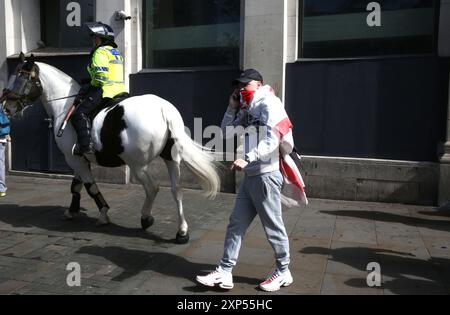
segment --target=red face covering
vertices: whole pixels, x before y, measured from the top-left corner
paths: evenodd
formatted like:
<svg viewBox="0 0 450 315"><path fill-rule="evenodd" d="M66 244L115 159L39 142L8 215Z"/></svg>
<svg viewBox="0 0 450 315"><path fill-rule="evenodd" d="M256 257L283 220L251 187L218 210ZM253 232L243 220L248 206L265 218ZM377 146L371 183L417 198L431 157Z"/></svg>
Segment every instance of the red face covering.
<svg viewBox="0 0 450 315"><path fill-rule="evenodd" d="M251 102L252 101L254 97L255 91L242 90L240 93L241 95L241 107L244 108L249 107Z"/></svg>

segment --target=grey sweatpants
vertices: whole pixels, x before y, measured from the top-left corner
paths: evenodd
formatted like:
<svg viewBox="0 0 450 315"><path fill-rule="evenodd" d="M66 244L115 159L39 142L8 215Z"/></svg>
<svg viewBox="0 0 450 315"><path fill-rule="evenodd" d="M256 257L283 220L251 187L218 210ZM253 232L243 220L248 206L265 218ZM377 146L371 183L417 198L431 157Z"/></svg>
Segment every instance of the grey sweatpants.
<svg viewBox="0 0 450 315"><path fill-rule="evenodd" d="M7 190L5 179L5 172L6 170L5 159L6 143L1 143L0 141L0 192L6 192Z"/></svg>
<svg viewBox="0 0 450 315"><path fill-rule="evenodd" d="M226 271L231 272L237 261L242 241L246 232L256 215L259 215L268 240L274 250L277 267L281 273L287 270L290 262L289 245L289 241L282 217L281 194L281 190L283 183L283 178L280 171L254 176L246 176L242 184L236 200L235 206L231 216L225 239L224 254L220 264L221 268Z"/></svg>

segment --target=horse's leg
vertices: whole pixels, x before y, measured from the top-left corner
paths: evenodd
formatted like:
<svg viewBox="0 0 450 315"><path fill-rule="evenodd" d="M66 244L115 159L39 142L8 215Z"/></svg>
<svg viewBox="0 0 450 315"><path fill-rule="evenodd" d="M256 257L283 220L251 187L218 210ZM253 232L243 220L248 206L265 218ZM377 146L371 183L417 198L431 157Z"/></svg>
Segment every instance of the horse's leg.
<svg viewBox="0 0 450 315"><path fill-rule="evenodd" d="M109 206L105 200L93 178L89 163L85 160L71 155L66 157L66 161L79 177L84 185L89 195L95 202L99 210L100 214L97 223L98 226L106 225L110 223L110 220L107 214L109 210ZM65 217L69 219L74 217L72 213L71 214L70 209L65 213ZM77 189L81 190L78 183Z"/></svg>
<svg viewBox="0 0 450 315"><path fill-rule="evenodd" d="M95 202L99 210L100 214L96 224L99 226L102 226L110 224L110 220L107 214L110 208L99 189L96 183L94 181L90 183L85 183L85 187L89 195Z"/></svg>
<svg viewBox="0 0 450 315"><path fill-rule="evenodd" d="M79 213L80 211L81 191L82 191L83 183L80 177L76 176L75 176L72 182L71 187L72 199L71 204L69 208L69 212L71 215L75 215Z"/></svg>
<svg viewBox="0 0 450 315"><path fill-rule="evenodd" d="M183 197L182 190L180 184L180 161L174 161L164 160L168 169L169 174L171 181L171 188L173 197L177 205L179 220L179 228L178 232L176 236L176 242L179 244L186 244L189 240L188 225L185 218L182 201Z"/></svg>
<svg viewBox="0 0 450 315"><path fill-rule="evenodd" d="M70 207L66 210L64 214L63 219L68 220L73 220L75 217L80 211L81 191L83 186L83 182L81 180L78 176L75 176L72 182L71 187L72 199Z"/></svg>
<svg viewBox="0 0 450 315"><path fill-rule="evenodd" d="M141 212L142 216L141 217L141 225L143 230L146 230L154 224L154 218L152 215L152 207L157 194L159 191L159 187L154 179L150 173L147 166L144 167L136 168L132 170L134 174L139 181L142 185L146 193L146 198L143 206Z"/></svg>

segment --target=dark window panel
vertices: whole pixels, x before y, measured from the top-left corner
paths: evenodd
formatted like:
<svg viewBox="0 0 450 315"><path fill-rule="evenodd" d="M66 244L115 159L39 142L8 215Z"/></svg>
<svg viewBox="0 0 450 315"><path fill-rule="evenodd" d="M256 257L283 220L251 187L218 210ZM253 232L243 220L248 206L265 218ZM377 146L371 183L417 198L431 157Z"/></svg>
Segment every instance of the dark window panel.
<svg viewBox="0 0 450 315"><path fill-rule="evenodd" d="M367 5L371 2L375 2L372 0L371 1L365 0L332 0L334 1L326 0L304 0L305 6L305 16L329 15L336 14L358 13L367 12ZM381 1L375 1L381 4L383 10L387 11L396 10L400 10L418 8L431 8L435 6L435 0L383 0Z"/></svg>
<svg viewBox="0 0 450 315"><path fill-rule="evenodd" d="M154 24L154 29L161 28L176 27L230 23L239 23L240 5L240 1L232 0L153 0Z"/></svg>
<svg viewBox="0 0 450 315"><path fill-rule="evenodd" d="M206 66L238 66L239 62L240 28L240 0L144 0L145 19L144 36L145 40L144 51L145 58L144 67L153 68L193 67Z"/></svg>
<svg viewBox="0 0 450 315"><path fill-rule="evenodd" d="M350 56L355 56L357 51L357 56L373 56L396 55L432 53L433 41L430 37L425 36L423 37L409 37L389 39L358 40L352 41L341 41L337 44L335 41L311 43L305 43L304 48L304 58L344 58Z"/></svg>
<svg viewBox="0 0 450 315"><path fill-rule="evenodd" d="M168 50L158 51L154 51L154 56L155 64L159 65L159 67L167 68L176 67L191 67L214 66L225 66L223 65L231 66L236 65L239 61L239 48L234 48L215 48L193 49Z"/></svg>
<svg viewBox="0 0 450 315"><path fill-rule="evenodd" d="M432 54L436 52L437 22L437 0L390 0L378 1L381 6L381 27L368 27L366 20L369 13L366 9L368 4L373 1L347 0L326 1L322 0L302 0L303 4L300 8L300 13L303 15L300 34L301 54L303 58L333 58L412 54Z"/></svg>

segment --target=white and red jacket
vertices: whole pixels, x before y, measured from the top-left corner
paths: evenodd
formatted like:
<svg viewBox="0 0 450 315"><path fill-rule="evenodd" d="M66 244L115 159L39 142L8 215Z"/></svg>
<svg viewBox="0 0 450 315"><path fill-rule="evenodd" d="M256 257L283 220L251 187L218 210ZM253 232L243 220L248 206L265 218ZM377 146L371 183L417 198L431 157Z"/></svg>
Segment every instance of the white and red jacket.
<svg viewBox="0 0 450 315"><path fill-rule="evenodd" d="M226 138L235 134L235 130L229 128L241 126L245 128L244 146L245 160L250 163L244 170L248 176L254 176L279 170L282 174L284 178L284 183L282 193L282 203L289 207L296 206L300 203L309 204L304 190L305 186L299 170L300 157L294 150L294 144L292 132L292 124L281 101L275 94L272 88L266 85L257 90L249 106L238 110L229 107L222 122L222 129Z"/></svg>

